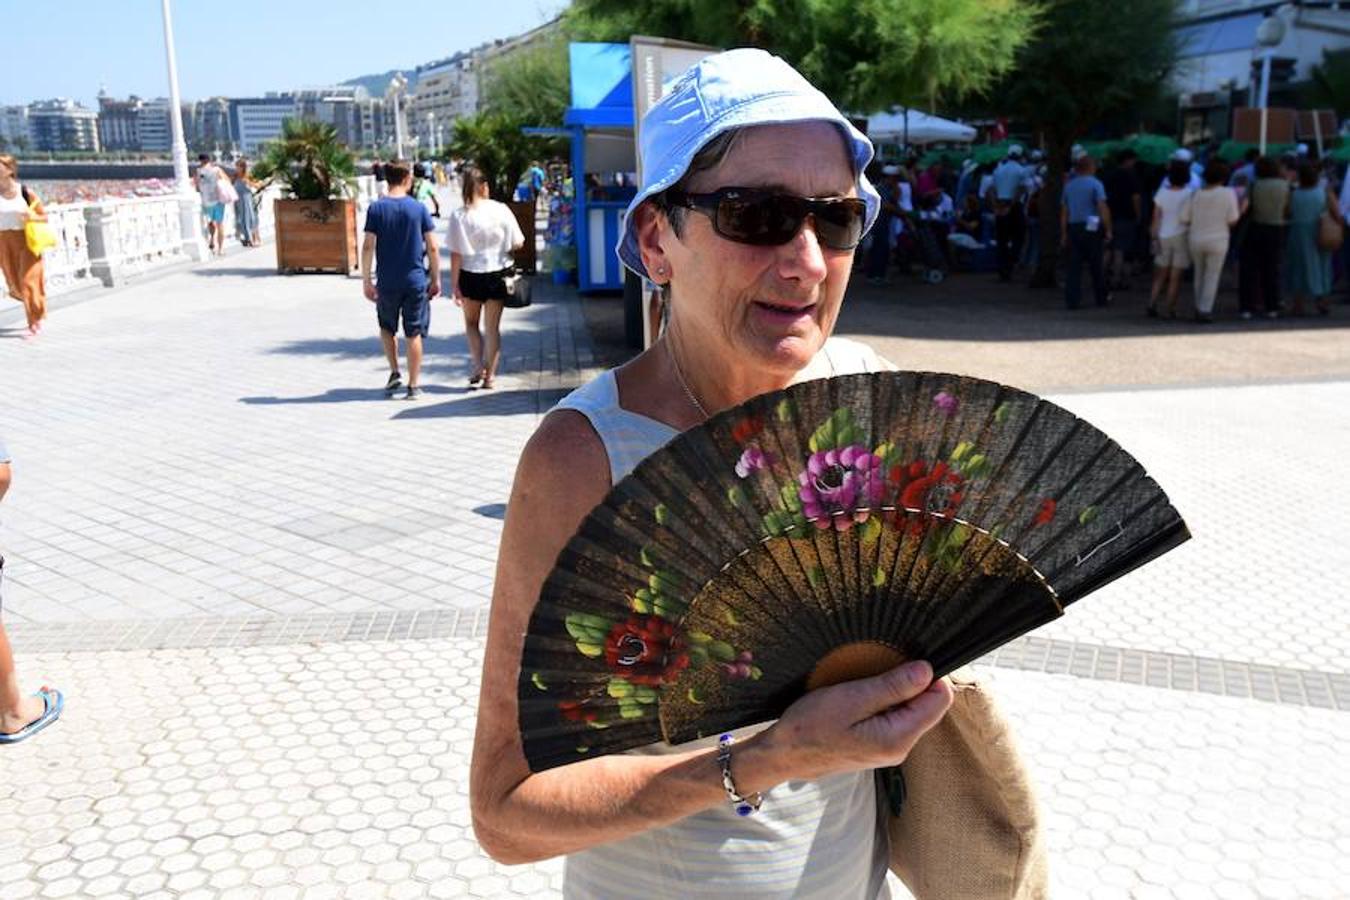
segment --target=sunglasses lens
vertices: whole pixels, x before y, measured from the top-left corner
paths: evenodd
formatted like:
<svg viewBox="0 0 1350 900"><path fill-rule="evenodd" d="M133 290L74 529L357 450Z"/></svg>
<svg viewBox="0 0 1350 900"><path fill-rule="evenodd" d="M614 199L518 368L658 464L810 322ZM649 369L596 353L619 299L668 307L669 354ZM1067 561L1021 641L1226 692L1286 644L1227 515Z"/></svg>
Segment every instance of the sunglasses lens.
<svg viewBox="0 0 1350 900"><path fill-rule="evenodd" d="M842 250L854 249L861 240L865 223L866 207L864 202L858 199L850 198L819 202L814 205L813 213L818 237L822 244L833 249Z"/></svg>
<svg viewBox="0 0 1350 900"><path fill-rule="evenodd" d="M805 214L804 204L795 198L777 195L747 195L749 196L723 197L718 205L715 220L716 231L723 236L742 243L763 246L780 245L790 241L800 227Z"/></svg>

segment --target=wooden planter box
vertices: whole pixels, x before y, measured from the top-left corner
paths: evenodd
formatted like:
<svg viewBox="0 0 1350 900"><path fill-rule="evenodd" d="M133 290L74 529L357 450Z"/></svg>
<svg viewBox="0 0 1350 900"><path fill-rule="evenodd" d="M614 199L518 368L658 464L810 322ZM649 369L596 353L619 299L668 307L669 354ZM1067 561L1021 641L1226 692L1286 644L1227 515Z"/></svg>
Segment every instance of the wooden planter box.
<svg viewBox="0 0 1350 900"><path fill-rule="evenodd" d="M360 268L357 248L355 200L318 201L279 199L274 204L276 239L277 266L279 272L313 271L349 274Z"/></svg>

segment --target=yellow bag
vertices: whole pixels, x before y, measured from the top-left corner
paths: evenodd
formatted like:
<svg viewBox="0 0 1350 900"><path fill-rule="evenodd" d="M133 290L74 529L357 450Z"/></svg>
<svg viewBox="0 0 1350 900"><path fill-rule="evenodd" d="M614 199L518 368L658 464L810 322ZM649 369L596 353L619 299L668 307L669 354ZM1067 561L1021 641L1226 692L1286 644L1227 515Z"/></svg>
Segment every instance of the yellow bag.
<svg viewBox="0 0 1350 900"><path fill-rule="evenodd" d="M58 242L55 232L48 222L28 220L24 226L25 238L29 250L36 256L41 256L44 252L57 246Z"/></svg>
<svg viewBox="0 0 1350 900"><path fill-rule="evenodd" d="M55 232L48 221L30 219L24 222L25 241L30 252L39 257L46 251L55 248L59 243ZM34 210L37 204L36 198L32 197L28 204L30 211ZM28 193L25 188L24 194Z"/></svg>

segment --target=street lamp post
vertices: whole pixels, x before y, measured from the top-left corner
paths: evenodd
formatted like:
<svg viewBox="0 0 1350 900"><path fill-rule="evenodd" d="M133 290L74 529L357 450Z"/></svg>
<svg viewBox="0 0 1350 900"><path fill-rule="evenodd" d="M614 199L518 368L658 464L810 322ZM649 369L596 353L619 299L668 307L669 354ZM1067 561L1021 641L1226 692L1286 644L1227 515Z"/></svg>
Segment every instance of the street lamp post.
<svg viewBox="0 0 1350 900"><path fill-rule="evenodd" d="M199 261L205 258L205 245L202 237L198 201L190 179L182 118L170 5L170 0L162 0L161 4L170 92L170 120L172 135L172 151L174 174L179 206L182 247L188 258Z"/></svg>
<svg viewBox="0 0 1350 900"><path fill-rule="evenodd" d="M432 110L427 113L427 138L429 146L429 151L434 155L439 150L439 145L436 139L435 114Z"/></svg>
<svg viewBox="0 0 1350 900"><path fill-rule="evenodd" d="M400 107L400 98L407 85L407 80L401 73L397 73L391 80L389 87L392 96L394 107L395 145L395 154L398 159L403 159L404 151L404 136L402 118Z"/></svg>
<svg viewBox="0 0 1350 900"><path fill-rule="evenodd" d="M1263 19L1256 32L1256 41L1263 49L1261 53L1261 70L1258 102L1261 112L1259 138L1260 152L1264 157L1266 152L1267 142L1268 107L1269 87L1272 59L1275 52L1274 48L1283 41L1287 29L1280 15L1281 10L1277 10L1275 15Z"/></svg>

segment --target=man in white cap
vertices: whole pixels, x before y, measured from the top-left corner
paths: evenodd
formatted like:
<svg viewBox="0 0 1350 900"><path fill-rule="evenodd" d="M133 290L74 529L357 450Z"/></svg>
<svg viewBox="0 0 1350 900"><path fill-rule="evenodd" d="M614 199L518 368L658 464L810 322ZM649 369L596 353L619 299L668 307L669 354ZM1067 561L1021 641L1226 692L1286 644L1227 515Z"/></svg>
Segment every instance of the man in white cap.
<svg viewBox="0 0 1350 900"><path fill-rule="evenodd" d="M1188 164L1191 170L1190 181L1187 188L1193 192L1203 187L1202 167L1195 161L1193 152L1184 147L1176 149L1172 156L1173 160L1184 162Z"/></svg>
<svg viewBox="0 0 1350 900"><path fill-rule="evenodd" d="M1025 218L1023 210L1023 199L1027 190L1028 168L1022 164L1023 148L1018 144L1012 144L1008 149L1006 158L995 169L988 199L995 213L995 232L999 278L1000 282L1011 282L1014 264L1018 260L1025 231Z"/></svg>

